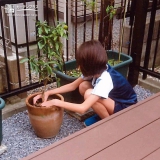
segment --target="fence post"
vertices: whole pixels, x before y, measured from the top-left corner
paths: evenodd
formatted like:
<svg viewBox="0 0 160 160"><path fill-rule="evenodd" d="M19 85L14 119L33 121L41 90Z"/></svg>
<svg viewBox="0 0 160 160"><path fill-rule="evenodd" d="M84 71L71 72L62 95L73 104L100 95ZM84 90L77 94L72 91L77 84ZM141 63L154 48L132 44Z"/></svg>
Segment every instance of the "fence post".
<svg viewBox="0 0 160 160"><path fill-rule="evenodd" d="M137 84L138 84L139 70L139 69L141 58L143 43L143 41L145 30L144 30L146 22L147 12L149 1L150 0L136 0L135 11L135 19L133 32L133 36L131 42L132 42L131 47L131 55L133 59L133 61L130 65L129 69L128 80L131 84L133 86Z"/></svg>

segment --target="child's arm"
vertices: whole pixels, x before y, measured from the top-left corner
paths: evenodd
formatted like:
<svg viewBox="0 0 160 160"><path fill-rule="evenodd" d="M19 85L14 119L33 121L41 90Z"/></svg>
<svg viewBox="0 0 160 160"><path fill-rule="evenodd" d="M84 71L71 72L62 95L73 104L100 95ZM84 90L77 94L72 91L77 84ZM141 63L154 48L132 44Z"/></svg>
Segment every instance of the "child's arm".
<svg viewBox="0 0 160 160"><path fill-rule="evenodd" d="M58 88L57 88L50 90L47 91L43 94L45 94L44 98L44 102L47 101L48 96L54 94L60 94L72 91L76 89L80 84L81 82L82 84L83 79L80 77L71 83L65 85ZM37 95L39 96L34 97L33 102L34 100L34 105L38 99L42 98L42 95Z"/></svg>
<svg viewBox="0 0 160 160"><path fill-rule="evenodd" d="M74 81L73 82L62 86L58 88L56 88L52 90L46 91L48 95L57 94L59 94L69 92L75 90L80 84L81 82L82 84L83 79L80 77Z"/></svg>
<svg viewBox="0 0 160 160"><path fill-rule="evenodd" d="M60 107L65 108L65 109L80 113L81 114L85 113L88 109L92 107L92 105L96 103L99 99L100 97L96 95L91 94L82 104L78 104L67 102L62 101L57 99L55 99L42 103L42 106L46 106L46 107L54 105Z"/></svg>

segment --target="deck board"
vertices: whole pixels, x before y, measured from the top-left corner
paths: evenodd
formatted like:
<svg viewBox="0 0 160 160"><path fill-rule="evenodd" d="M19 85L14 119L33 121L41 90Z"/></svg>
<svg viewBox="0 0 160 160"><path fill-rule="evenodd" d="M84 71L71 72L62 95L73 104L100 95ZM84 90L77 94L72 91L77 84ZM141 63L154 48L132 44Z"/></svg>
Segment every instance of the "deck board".
<svg viewBox="0 0 160 160"><path fill-rule="evenodd" d="M55 159L60 160L67 160L74 159L78 160L91 159L101 160L106 159L105 155L108 157L116 157L111 160L117 160L117 157L123 157L123 160L127 159L132 160L130 159L138 160L143 158L149 155L148 157L152 155L151 153L158 149L154 154L159 155L160 139L157 133L160 133L160 113L160 107L159 103L160 99L160 92L151 97L111 116L107 118L100 121L93 125L75 133L67 137L62 140L51 145L41 150L34 153L23 159L24 160L45 160L43 159L51 160ZM115 150L117 152L118 149L118 153L115 154ZM150 143L154 141L156 143ZM139 151L142 150L142 152Z"/></svg>
<svg viewBox="0 0 160 160"><path fill-rule="evenodd" d="M148 155L145 155L147 156L142 159L143 160L156 160L160 159L160 146L159 148Z"/></svg>
<svg viewBox="0 0 160 160"><path fill-rule="evenodd" d="M124 138L112 145L104 149L100 152L94 155L87 159L88 160L107 160L105 159L114 160L138 160L143 159L147 155L152 153L159 148L160 144L160 135L156 133L160 133L160 118L152 123ZM154 160L158 160L160 157L158 159L158 157L155 159L151 159ZM136 138L136 142L135 140ZM154 142L153 140L154 138Z"/></svg>

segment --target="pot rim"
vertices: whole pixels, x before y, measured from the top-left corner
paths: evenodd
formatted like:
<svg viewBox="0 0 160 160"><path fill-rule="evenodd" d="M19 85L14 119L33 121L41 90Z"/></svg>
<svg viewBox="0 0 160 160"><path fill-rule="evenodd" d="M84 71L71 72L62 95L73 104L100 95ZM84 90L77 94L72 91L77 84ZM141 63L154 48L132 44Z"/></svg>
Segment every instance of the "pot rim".
<svg viewBox="0 0 160 160"><path fill-rule="evenodd" d="M40 94L43 92L38 92L28 95L25 101L27 105L31 106L29 107L38 108L33 105L29 103L29 99L35 97L35 96ZM64 97L60 94L52 94L57 96L61 99L60 100L64 101ZM52 106L48 107L47 108L52 108ZM39 107L41 108L45 108L47 107Z"/></svg>

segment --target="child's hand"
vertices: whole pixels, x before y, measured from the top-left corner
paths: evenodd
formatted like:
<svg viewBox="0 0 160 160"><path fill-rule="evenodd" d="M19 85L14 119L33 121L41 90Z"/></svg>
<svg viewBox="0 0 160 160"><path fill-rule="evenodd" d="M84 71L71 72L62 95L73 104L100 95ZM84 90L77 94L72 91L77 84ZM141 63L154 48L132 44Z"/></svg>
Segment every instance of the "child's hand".
<svg viewBox="0 0 160 160"><path fill-rule="evenodd" d="M33 98L33 104L35 104L36 103L38 99L42 98L42 94L40 94L36 96Z"/></svg>
<svg viewBox="0 0 160 160"><path fill-rule="evenodd" d="M58 106L58 104L60 100L56 99L52 99L54 100L47 101L42 103L41 106L47 107L54 106Z"/></svg>
<svg viewBox="0 0 160 160"><path fill-rule="evenodd" d="M44 107L49 107L53 105L52 102L52 100L44 102L40 105Z"/></svg>
<svg viewBox="0 0 160 160"><path fill-rule="evenodd" d="M40 94L36 96L33 98L33 104L35 104L36 103L38 99L42 99L42 94ZM48 92L44 92L43 95L44 93L43 97L44 95L43 100L44 102L47 101L49 95Z"/></svg>

